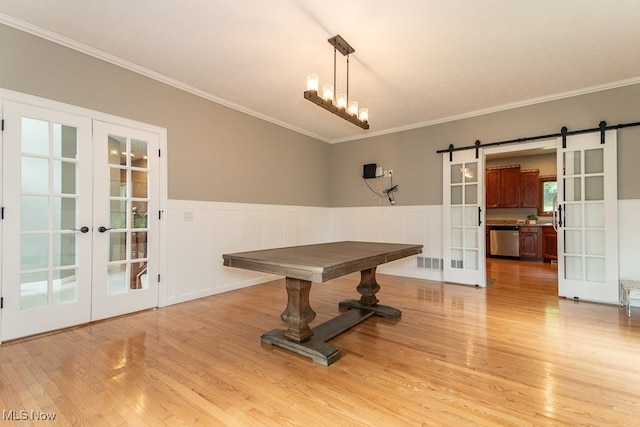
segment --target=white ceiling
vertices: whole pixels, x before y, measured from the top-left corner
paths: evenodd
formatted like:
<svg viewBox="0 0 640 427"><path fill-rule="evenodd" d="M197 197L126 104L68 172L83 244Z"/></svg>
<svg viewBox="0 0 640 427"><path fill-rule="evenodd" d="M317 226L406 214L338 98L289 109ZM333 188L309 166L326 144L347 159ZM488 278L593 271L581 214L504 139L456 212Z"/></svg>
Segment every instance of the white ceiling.
<svg viewBox="0 0 640 427"><path fill-rule="evenodd" d="M525 1L501 0L201 0L0 0L0 22L20 28L150 75L232 107L332 143L421 126L590 91L640 82L640 0L547 0ZM326 39L340 33L356 50L350 57L350 97L369 109L371 127L367 132L303 99L307 73L318 73L321 85L333 80L333 49ZM338 54L338 87L345 83L344 57Z"/></svg>

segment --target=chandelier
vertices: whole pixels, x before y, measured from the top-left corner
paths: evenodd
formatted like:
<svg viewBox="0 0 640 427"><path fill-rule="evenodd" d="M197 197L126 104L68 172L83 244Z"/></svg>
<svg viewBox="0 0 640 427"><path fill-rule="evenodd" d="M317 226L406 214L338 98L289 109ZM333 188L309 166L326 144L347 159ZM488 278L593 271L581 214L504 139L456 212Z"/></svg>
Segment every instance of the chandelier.
<svg viewBox="0 0 640 427"><path fill-rule="evenodd" d="M334 63L333 84L326 84L322 86L321 97L318 92L319 87L318 80L318 75L310 73L307 77L307 89L304 93L304 98L342 118L364 129L369 129L367 108L358 108L358 102L354 100L349 100L349 55L355 51L340 35L337 35L327 40L334 48ZM346 59L346 93L335 96L336 80L336 53L338 50Z"/></svg>

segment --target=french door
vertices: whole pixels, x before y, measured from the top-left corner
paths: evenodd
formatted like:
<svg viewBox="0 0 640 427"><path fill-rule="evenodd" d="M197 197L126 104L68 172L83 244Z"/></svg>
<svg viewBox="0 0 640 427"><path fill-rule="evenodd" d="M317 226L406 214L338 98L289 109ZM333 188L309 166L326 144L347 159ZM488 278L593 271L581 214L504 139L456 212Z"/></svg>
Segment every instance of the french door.
<svg viewBox="0 0 640 427"><path fill-rule="evenodd" d="M91 191L91 157L91 119L6 101L3 105L5 125L3 140L3 196L4 218L2 222L3 233L2 286L3 301L2 318L2 339L7 340L90 321L91 301L92 236L90 231L92 206Z"/></svg>
<svg viewBox="0 0 640 427"><path fill-rule="evenodd" d="M605 132L604 142L599 133L593 133L566 137L566 148L562 148L562 138L557 141L558 201L558 288L559 296L609 303L618 303L618 241L617 212L617 137L616 130Z"/></svg>
<svg viewBox="0 0 640 427"><path fill-rule="evenodd" d="M484 170L482 149L476 159L476 150L469 150L453 152L451 160L448 155L443 155L443 210L444 281L449 282L481 286L486 286L486 266L484 261L485 241L485 236L482 211L484 199Z"/></svg>
<svg viewBox="0 0 640 427"><path fill-rule="evenodd" d="M158 274L159 209L158 180L159 146L157 134L106 123L94 121L94 200L93 215L94 235L94 254L92 298L92 321L158 306Z"/></svg>
<svg viewBox="0 0 640 427"><path fill-rule="evenodd" d="M3 104L5 127L3 136L2 179L4 217L2 224L2 340L8 340L97 320L158 305L158 251L160 235L158 223L159 200L158 134L104 123L85 116L5 100Z"/></svg>

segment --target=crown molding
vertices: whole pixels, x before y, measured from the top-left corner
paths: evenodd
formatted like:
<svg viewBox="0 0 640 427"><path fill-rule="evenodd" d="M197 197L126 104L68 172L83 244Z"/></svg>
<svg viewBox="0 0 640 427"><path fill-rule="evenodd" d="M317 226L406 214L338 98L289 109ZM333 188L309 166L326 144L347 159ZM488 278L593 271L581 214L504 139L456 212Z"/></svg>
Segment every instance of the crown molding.
<svg viewBox="0 0 640 427"><path fill-rule="evenodd" d="M558 100L565 99L587 94L609 90L632 85L640 84L640 77L627 79L575 90L548 95L489 108L474 111L458 115L451 116L401 127L394 128L376 132L368 132L367 135L340 139L331 140L330 143L341 143L359 139L363 139L422 128L455 121L465 119L481 116L489 114Z"/></svg>
<svg viewBox="0 0 640 427"><path fill-rule="evenodd" d="M345 138L331 139L318 135L216 96L212 94L108 53L42 28L4 14L0 13L0 23L88 55L160 82L224 106L282 127L309 137L332 144L364 139L427 127L450 122L547 102L628 86L640 83L640 77L633 78L545 96L530 99L474 111L458 115L450 116L400 127L393 128Z"/></svg>
<svg viewBox="0 0 640 427"><path fill-rule="evenodd" d="M274 118L255 111L174 79L129 61L50 31L4 14L0 13L0 23L82 53L104 61L176 88L232 109L313 138L328 143L328 139Z"/></svg>

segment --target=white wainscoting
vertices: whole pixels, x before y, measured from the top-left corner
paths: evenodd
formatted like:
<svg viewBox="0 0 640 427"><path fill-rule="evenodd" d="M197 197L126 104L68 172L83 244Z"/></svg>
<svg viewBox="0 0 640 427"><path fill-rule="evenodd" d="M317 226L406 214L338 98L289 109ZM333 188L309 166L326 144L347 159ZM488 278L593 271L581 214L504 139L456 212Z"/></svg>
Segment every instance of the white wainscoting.
<svg viewBox="0 0 640 427"><path fill-rule="evenodd" d="M618 202L619 249L619 275L620 279L640 281L640 221L638 221L638 212L640 212L640 200L623 200ZM636 298L632 298L630 305L640 307L640 295Z"/></svg>
<svg viewBox="0 0 640 427"><path fill-rule="evenodd" d="M278 278L269 274L224 267L222 254L226 253L305 244L328 242L329 208L208 202L170 200L166 206L168 275L165 301L168 305L245 287Z"/></svg>
<svg viewBox="0 0 640 427"><path fill-rule="evenodd" d="M394 243L423 244L422 258L442 260L442 206L435 206L391 206L371 207L331 208L331 239L335 241L344 240L389 242ZM413 256L382 265L377 268L378 273L442 281L441 261L437 268L418 268L417 256Z"/></svg>
<svg viewBox="0 0 640 427"><path fill-rule="evenodd" d="M424 244L423 256L441 260L441 206L354 208L329 208L170 200L167 205L167 273L165 301L169 305L265 282L278 277L268 274L226 267L222 265L222 254L233 252L345 240L377 241ZM416 257L410 257L378 267L381 273L436 280L442 280L441 269L418 268Z"/></svg>
<svg viewBox="0 0 640 427"><path fill-rule="evenodd" d="M441 267L434 268L430 261L442 260L442 206L399 206L331 208L267 205L169 200L167 214L167 242L168 254L166 302L172 304L245 287L275 279L277 276L226 267L222 266L222 253L345 240L393 242L423 244L423 265L418 267L418 257L414 256L377 267L379 273L441 281L442 273ZM640 280L640 222L636 219L640 208L640 200L619 201L619 275L621 279ZM631 305L640 306L640 299L633 299Z"/></svg>

